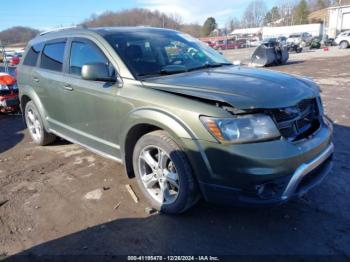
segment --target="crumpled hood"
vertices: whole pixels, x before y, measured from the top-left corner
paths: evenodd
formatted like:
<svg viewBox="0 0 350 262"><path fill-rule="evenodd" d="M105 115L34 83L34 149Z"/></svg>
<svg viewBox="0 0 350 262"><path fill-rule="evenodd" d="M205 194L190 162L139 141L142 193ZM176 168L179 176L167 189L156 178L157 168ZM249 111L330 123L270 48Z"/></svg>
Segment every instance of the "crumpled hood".
<svg viewBox="0 0 350 262"><path fill-rule="evenodd" d="M207 99L215 101L225 102L239 109L249 109L258 108L262 109L275 108L281 108L295 105L300 101L304 99L314 97L318 95L318 88L316 84L309 80L270 70L231 66L223 66L221 67L159 77L145 79L143 83L145 86L169 92Z"/></svg>

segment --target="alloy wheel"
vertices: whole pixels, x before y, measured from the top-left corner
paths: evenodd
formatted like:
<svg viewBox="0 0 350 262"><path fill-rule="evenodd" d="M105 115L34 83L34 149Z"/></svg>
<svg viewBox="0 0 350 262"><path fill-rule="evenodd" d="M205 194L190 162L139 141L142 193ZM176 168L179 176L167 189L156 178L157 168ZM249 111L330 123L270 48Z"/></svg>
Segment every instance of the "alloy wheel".
<svg viewBox="0 0 350 262"><path fill-rule="evenodd" d="M179 178L174 164L170 157L164 150L157 146L151 146L144 147L139 156L138 162L139 170L142 182L144 187L154 200L161 204L169 204L174 203L178 196L180 187L179 184Z"/></svg>
<svg viewBox="0 0 350 262"><path fill-rule="evenodd" d="M42 129L41 124L39 120L38 114L31 108L27 111L27 118L26 116L27 121L27 125L30 132L33 138L37 141L38 141L41 139L42 133Z"/></svg>

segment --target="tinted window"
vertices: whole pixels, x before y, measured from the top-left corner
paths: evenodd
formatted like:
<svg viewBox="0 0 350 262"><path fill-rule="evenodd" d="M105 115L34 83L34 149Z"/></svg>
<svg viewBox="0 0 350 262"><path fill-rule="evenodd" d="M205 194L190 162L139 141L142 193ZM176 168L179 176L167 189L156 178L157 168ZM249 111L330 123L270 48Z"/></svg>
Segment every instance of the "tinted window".
<svg viewBox="0 0 350 262"><path fill-rule="evenodd" d="M46 44L41 57L41 68L47 69L55 71L62 71L63 65L65 42L56 42L58 43L54 43Z"/></svg>
<svg viewBox="0 0 350 262"><path fill-rule="evenodd" d="M70 74L81 75L81 70L83 65L88 64L97 63L101 63L108 64L108 60L107 59L102 52L103 51L100 51L98 47L91 43L75 41L72 42L70 60L69 72Z"/></svg>
<svg viewBox="0 0 350 262"><path fill-rule="evenodd" d="M26 56L23 62L24 65L31 66L35 66L37 63L38 58L40 53L42 49L44 44L43 43L39 43L32 46L31 47L28 51Z"/></svg>

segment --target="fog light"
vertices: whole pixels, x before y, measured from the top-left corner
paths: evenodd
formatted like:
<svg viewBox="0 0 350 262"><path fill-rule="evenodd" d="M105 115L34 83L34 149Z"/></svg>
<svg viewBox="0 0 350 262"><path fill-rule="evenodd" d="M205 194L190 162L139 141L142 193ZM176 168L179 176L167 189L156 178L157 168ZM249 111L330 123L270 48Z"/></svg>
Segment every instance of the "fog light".
<svg viewBox="0 0 350 262"><path fill-rule="evenodd" d="M272 183L268 183L257 185L255 187L256 194L262 199L269 199L274 197L278 192L278 185L274 183L270 182Z"/></svg>

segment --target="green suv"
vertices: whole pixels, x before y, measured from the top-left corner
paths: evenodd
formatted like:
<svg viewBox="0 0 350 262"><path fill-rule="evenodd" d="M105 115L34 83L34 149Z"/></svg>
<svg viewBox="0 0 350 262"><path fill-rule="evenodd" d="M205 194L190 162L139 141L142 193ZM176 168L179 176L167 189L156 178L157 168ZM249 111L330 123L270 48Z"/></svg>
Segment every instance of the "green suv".
<svg viewBox="0 0 350 262"><path fill-rule="evenodd" d="M57 136L81 145L96 153L124 164L127 176L136 178L140 188L153 207L165 213L181 213L191 207L202 197L208 201L217 203L255 205L281 203L303 194L320 182L330 170L333 151L331 122L324 116L318 85L306 78L296 77L267 70L247 68L233 65L217 52L200 41L180 32L164 29L141 27L120 27L122 28L65 29L44 33L34 39L29 43L23 60L17 69L21 106L31 138L39 145L51 144Z"/></svg>

